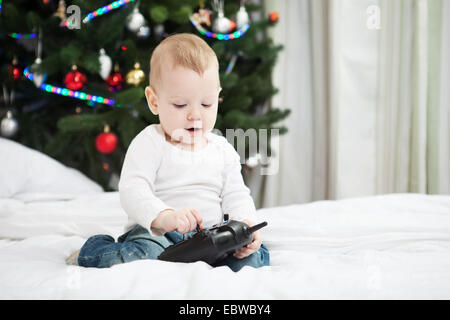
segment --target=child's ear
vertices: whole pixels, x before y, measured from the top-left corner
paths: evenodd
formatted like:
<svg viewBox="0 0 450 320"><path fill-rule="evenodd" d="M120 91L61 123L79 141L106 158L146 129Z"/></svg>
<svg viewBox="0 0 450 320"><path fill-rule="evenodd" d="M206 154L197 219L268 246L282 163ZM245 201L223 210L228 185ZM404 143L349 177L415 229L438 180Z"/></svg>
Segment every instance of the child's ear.
<svg viewBox="0 0 450 320"><path fill-rule="evenodd" d="M147 86L145 89L145 94L150 111L155 115L158 115L158 98L155 91L151 86Z"/></svg>

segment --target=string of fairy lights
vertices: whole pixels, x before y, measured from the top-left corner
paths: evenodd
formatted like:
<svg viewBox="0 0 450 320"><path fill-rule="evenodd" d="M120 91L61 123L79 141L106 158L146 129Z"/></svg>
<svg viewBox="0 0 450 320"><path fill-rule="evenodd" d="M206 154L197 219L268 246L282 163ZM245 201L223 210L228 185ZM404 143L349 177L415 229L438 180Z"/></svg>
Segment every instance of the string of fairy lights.
<svg viewBox="0 0 450 320"><path fill-rule="evenodd" d="M119 8L129 3L135 2L137 0L118 0L95 10L87 14L82 21L83 23L87 23L96 18L97 17ZM28 39L35 38L37 34L36 32L25 34L13 32L10 32L6 34L11 38L20 39ZM70 22L68 20L60 25L66 27L70 26ZM2 0L0 0L0 13L2 8Z"/></svg>
<svg viewBox="0 0 450 320"><path fill-rule="evenodd" d="M87 14L85 18L81 21L84 23L87 23L95 18L111 11L119 8L127 4L136 1L134 0L119 0L111 3L91 12ZM67 21L63 23L63 26L68 26L69 22Z"/></svg>
<svg viewBox="0 0 450 320"><path fill-rule="evenodd" d="M200 34L207 37L212 38L219 40L231 40L239 38L243 36L249 28L250 27L247 23L242 27L236 31L228 34L211 32L207 30L202 26L198 23L191 19L190 20L191 22Z"/></svg>
<svg viewBox="0 0 450 320"><path fill-rule="evenodd" d="M70 97L82 100L92 101L91 102L104 104L112 106L115 105L118 107L121 107L121 104L116 104L114 100L100 96L90 94L80 91L72 90L65 88L60 87L45 83L43 83L39 86L39 90L40 89L47 92ZM24 76L33 82L34 77L33 73L31 73L28 67L24 69Z"/></svg>

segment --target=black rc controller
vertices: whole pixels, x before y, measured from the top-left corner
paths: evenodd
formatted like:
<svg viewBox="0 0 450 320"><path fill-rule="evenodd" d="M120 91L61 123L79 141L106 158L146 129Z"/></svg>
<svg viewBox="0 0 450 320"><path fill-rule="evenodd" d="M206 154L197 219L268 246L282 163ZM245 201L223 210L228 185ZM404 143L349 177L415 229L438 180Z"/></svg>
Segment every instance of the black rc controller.
<svg viewBox="0 0 450 320"><path fill-rule="evenodd" d="M213 265L224 258L245 246L253 241L252 233L267 225L266 221L251 227L240 221L231 220L220 225L207 229L199 230L197 226L197 233L192 237L188 239L167 247L163 253L159 255L158 259L161 260L175 262L188 262L203 261L211 265Z"/></svg>

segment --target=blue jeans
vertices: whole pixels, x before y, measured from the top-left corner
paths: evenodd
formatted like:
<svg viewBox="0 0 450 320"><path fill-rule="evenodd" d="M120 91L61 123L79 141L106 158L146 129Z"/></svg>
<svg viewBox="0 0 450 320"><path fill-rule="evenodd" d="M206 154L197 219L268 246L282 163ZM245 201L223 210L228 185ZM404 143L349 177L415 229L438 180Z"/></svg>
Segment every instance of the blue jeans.
<svg viewBox="0 0 450 320"><path fill-rule="evenodd" d="M117 243L110 235L96 235L89 237L81 249L78 258L78 266L89 267L106 268L116 264L124 263L142 259L157 259L160 254L169 246L192 237L196 232L182 234L176 231L166 233L162 236L152 236L143 226L137 225L135 227L119 237ZM236 272L245 266L250 266L257 268L264 266L268 266L270 262L269 250L262 244L258 251L242 259L238 259L231 255L218 262L214 267L226 265Z"/></svg>

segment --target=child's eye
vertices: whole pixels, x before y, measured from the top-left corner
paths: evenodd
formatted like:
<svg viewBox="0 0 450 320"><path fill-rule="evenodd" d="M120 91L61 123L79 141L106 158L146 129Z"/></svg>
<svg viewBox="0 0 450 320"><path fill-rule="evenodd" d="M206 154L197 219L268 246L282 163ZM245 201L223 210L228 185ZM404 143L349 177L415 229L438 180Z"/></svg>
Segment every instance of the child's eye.
<svg viewBox="0 0 450 320"><path fill-rule="evenodd" d="M209 107L213 104L203 104L201 105L205 107Z"/></svg>
<svg viewBox="0 0 450 320"><path fill-rule="evenodd" d="M185 104L173 104L174 106L178 108L181 108L187 105Z"/></svg>

